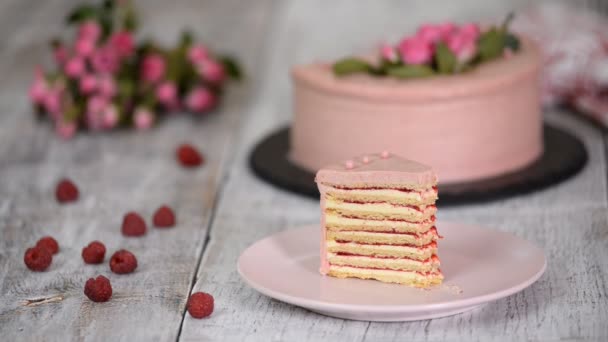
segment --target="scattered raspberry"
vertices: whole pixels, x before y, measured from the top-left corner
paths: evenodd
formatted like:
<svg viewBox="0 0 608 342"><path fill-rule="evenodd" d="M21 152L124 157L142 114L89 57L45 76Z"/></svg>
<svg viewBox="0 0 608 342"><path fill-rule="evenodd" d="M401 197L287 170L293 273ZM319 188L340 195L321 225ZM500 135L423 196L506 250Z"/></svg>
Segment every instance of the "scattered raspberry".
<svg viewBox="0 0 608 342"><path fill-rule="evenodd" d="M93 241L87 246L83 248L82 253L83 258L85 263L90 264L99 264L103 262L105 256L106 250L104 244L98 241Z"/></svg>
<svg viewBox="0 0 608 342"><path fill-rule="evenodd" d="M85 284L84 293L89 299L95 302L106 302L111 298L112 294L112 287L109 279L101 275L96 278L89 278Z"/></svg>
<svg viewBox="0 0 608 342"><path fill-rule="evenodd" d="M63 203L76 201L79 197L79 193L78 189L72 181L68 179L63 179L57 184L56 191L56 197L58 202Z"/></svg>
<svg viewBox="0 0 608 342"><path fill-rule="evenodd" d="M24 255L24 261L26 265L30 270L35 271L44 271L49 267L52 262L52 255L50 251L45 248L37 247L33 247L27 249Z"/></svg>
<svg viewBox="0 0 608 342"><path fill-rule="evenodd" d="M44 248L48 250L51 254L55 254L59 252L59 246L57 242L53 237L49 236L46 236L42 238L36 243L36 247Z"/></svg>
<svg viewBox="0 0 608 342"><path fill-rule="evenodd" d="M191 316L199 319L207 317L213 313L214 307L214 298L210 294L202 292L196 292L191 295L187 305L187 309Z"/></svg>
<svg viewBox="0 0 608 342"><path fill-rule="evenodd" d="M183 144L178 147L176 152L177 158L181 165L188 168L200 166L203 162L203 158L199 152L190 144Z"/></svg>
<svg viewBox="0 0 608 342"><path fill-rule="evenodd" d="M138 214L134 212L129 212L124 216L121 230L123 235L128 236L141 236L145 234L147 229L146 224L142 217Z"/></svg>
<svg viewBox="0 0 608 342"><path fill-rule="evenodd" d="M119 274L125 274L133 272L137 267L137 260L135 256L130 252L126 250L119 250L113 254L110 260L110 267L113 272Z"/></svg>
<svg viewBox="0 0 608 342"><path fill-rule="evenodd" d="M167 227L173 227L175 224L175 215L173 211L170 207L166 206L162 206L157 209L153 217L153 222L156 227L166 228Z"/></svg>

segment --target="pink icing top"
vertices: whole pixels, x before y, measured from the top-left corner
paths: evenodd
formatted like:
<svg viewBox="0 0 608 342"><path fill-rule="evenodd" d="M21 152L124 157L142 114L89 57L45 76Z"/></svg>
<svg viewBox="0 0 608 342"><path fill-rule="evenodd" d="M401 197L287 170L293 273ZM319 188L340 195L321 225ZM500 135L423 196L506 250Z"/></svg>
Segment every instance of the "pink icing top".
<svg viewBox="0 0 608 342"><path fill-rule="evenodd" d="M382 154L370 154L351 159L342 163L330 165L321 169L317 172L315 181L318 183L343 186L362 186L367 187L377 185L386 185L425 186L437 184L437 176L431 167L420 163L397 156L393 154L384 153Z"/></svg>

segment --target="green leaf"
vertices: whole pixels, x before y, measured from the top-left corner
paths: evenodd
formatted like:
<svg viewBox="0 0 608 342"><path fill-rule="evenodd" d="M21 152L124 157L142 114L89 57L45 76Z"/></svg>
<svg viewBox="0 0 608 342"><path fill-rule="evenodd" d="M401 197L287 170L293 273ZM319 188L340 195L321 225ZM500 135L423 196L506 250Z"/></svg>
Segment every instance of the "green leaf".
<svg viewBox="0 0 608 342"><path fill-rule="evenodd" d="M234 58L228 56L224 56L219 58L219 60L222 64L229 77L236 80L240 80L245 77L244 76L241 68L238 63Z"/></svg>
<svg viewBox="0 0 608 342"><path fill-rule="evenodd" d="M515 52L519 50L520 46L520 42L518 37L511 33L507 33L506 37L505 38L505 46L508 47Z"/></svg>
<svg viewBox="0 0 608 342"><path fill-rule="evenodd" d="M401 65L403 66L398 66L387 69L387 74L394 77L406 79L411 78L417 78L431 76L435 74L434 70L430 67L426 65Z"/></svg>
<svg viewBox="0 0 608 342"><path fill-rule="evenodd" d="M371 72L372 68L367 62L359 59L353 58L347 58L337 62L333 65L333 69L334 73L338 76L342 76L354 73L367 73Z"/></svg>
<svg viewBox="0 0 608 342"><path fill-rule="evenodd" d="M93 19L97 18L98 14L98 11L96 7L89 5L82 5L77 7L69 13L65 20L67 24L76 24L86 20Z"/></svg>
<svg viewBox="0 0 608 342"><path fill-rule="evenodd" d="M194 38L193 34L189 31L183 31L180 37L180 41L179 45L182 47L188 47L192 45L194 40Z"/></svg>
<svg viewBox="0 0 608 342"><path fill-rule="evenodd" d="M505 44L506 36L505 31L496 28L492 28L486 32L481 35L478 41L478 48L480 57L482 62L490 60L498 57L502 55Z"/></svg>
<svg viewBox="0 0 608 342"><path fill-rule="evenodd" d="M131 32L136 30L138 25L138 22L137 17L134 10L132 9L128 9L125 14L124 16L123 25L126 30Z"/></svg>
<svg viewBox="0 0 608 342"><path fill-rule="evenodd" d="M113 10L115 6L115 1L113 0L104 0L102 4L102 7L107 10Z"/></svg>
<svg viewBox="0 0 608 342"><path fill-rule="evenodd" d="M437 44L436 49L435 59L439 72L443 74L447 74L452 73L455 71L457 64L457 58L454 53L450 50L446 44L442 42Z"/></svg>

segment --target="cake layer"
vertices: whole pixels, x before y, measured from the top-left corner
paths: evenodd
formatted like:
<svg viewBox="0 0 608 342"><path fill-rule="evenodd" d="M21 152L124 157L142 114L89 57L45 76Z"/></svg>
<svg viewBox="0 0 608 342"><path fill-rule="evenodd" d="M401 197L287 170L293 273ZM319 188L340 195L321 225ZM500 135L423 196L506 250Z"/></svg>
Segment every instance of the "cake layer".
<svg viewBox="0 0 608 342"><path fill-rule="evenodd" d="M427 260L433 255L437 253L437 244L434 242L424 246L405 246L382 244L365 244L353 242L340 242L329 240L331 241L326 241L326 248L329 253L346 253L371 256L386 257L407 258L419 260Z"/></svg>
<svg viewBox="0 0 608 342"><path fill-rule="evenodd" d="M430 188L423 190L404 190L384 188L385 189L366 189L362 188L354 189L343 189L332 187L327 190L326 194L331 198L339 200L348 200L360 202L382 202L405 205L427 205L434 204L437 199L437 190L434 188Z"/></svg>
<svg viewBox="0 0 608 342"><path fill-rule="evenodd" d="M397 205L383 202L379 203L368 203L348 202L341 200L326 198L325 203L325 207L326 211L333 211L342 216L366 219L392 219L405 220L413 222L419 222L424 221L435 215L436 209L435 205L423 206L409 206Z"/></svg>
<svg viewBox="0 0 608 342"><path fill-rule="evenodd" d="M435 222L434 216L422 222L412 222L400 220L373 220L348 217L344 217L334 212L325 212L325 226L328 230L337 231L341 230L360 231L392 232L403 233L424 233L434 226Z"/></svg>
<svg viewBox="0 0 608 342"><path fill-rule="evenodd" d="M432 228L424 234L414 234L402 233L398 234L394 233L383 233L359 231L326 231L326 239L341 242L356 242L370 244L404 245L419 246L424 246L438 239L438 235L435 228Z"/></svg>
<svg viewBox="0 0 608 342"><path fill-rule="evenodd" d="M350 278L373 279L389 283L398 283L417 287L426 288L441 284L443 276L439 270L437 273L423 273L408 271L401 271L380 269L362 268L344 266L330 265L329 268L328 275L340 278Z"/></svg>
<svg viewBox="0 0 608 342"><path fill-rule="evenodd" d="M350 266L364 268L386 269L407 271L426 272L432 272L437 271L440 265L439 259L435 256L422 261L413 259L403 258L385 258L356 255L343 255L336 253L328 253L327 259L331 265L346 266Z"/></svg>

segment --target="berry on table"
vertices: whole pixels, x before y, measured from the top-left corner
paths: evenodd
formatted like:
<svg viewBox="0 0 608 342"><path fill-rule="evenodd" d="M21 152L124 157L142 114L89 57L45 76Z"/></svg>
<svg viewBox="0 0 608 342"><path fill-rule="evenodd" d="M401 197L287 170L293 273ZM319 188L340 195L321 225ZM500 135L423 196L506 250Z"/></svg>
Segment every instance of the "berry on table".
<svg viewBox="0 0 608 342"><path fill-rule="evenodd" d="M59 203L63 203L72 202L77 200L79 196L79 191L75 184L71 180L67 179L63 179L56 185L56 198Z"/></svg>
<svg viewBox="0 0 608 342"><path fill-rule="evenodd" d="M27 249L24 255L24 262L29 269L33 271L38 271L38 272L46 270L52 262L52 253L45 248L37 247L33 247Z"/></svg>
<svg viewBox="0 0 608 342"><path fill-rule="evenodd" d="M129 212L124 216L122 225L121 230L123 235L128 236L141 236L145 234L147 229L146 223L143 219L138 213L134 212Z"/></svg>
<svg viewBox="0 0 608 342"><path fill-rule="evenodd" d="M164 228L173 227L175 224L175 215L172 209L165 205L157 209L153 217L153 222L156 227Z"/></svg>
<svg viewBox="0 0 608 342"><path fill-rule="evenodd" d="M207 317L213 313L214 307L214 298L210 294L203 292L196 292L191 295L188 301L187 305L187 309L191 316L199 319Z"/></svg>
<svg viewBox="0 0 608 342"><path fill-rule="evenodd" d="M94 241L82 249L82 256L85 263L90 264L99 264L103 262L105 256L106 250L104 244L98 241Z"/></svg>
<svg viewBox="0 0 608 342"><path fill-rule="evenodd" d="M126 250L119 250L113 254L110 260L110 268L112 272L119 274L127 274L133 272L137 267L137 260L134 254Z"/></svg>
<svg viewBox="0 0 608 342"><path fill-rule="evenodd" d="M177 159L183 167L191 168L196 167L202 164L204 160L201 154L196 148L189 144L183 144L178 147L176 153Z"/></svg>
<svg viewBox="0 0 608 342"><path fill-rule="evenodd" d="M89 278L85 284L84 293L89 299L95 302L106 302L111 298L112 294L112 287L109 279L101 275L96 278Z"/></svg>
<svg viewBox="0 0 608 342"><path fill-rule="evenodd" d="M49 236L45 236L37 241L36 246L37 247L44 248L48 250L51 254L55 254L59 252L59 246L57 242L53 237Z"/></svg>

